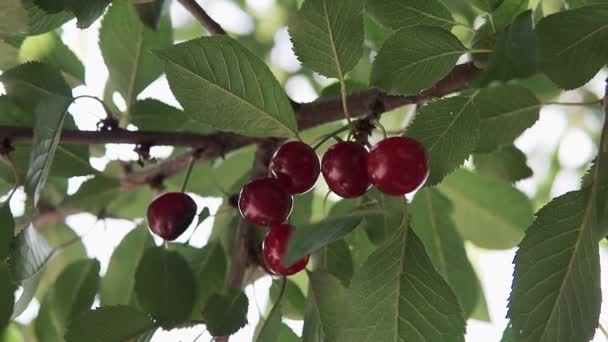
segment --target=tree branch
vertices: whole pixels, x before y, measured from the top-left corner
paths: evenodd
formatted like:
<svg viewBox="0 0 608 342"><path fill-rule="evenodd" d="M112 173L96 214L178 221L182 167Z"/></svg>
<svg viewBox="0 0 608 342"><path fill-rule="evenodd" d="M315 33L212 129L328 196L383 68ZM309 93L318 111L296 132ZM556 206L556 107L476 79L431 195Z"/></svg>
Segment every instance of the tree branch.
<svg viewBox="0 0 608 342"><path fill-rule="evenodd" d="M179 3L194 16L197 21L212 35L226 34L226 32L216 21L212 19L198 3L194 0L178 0Z"/></svg>

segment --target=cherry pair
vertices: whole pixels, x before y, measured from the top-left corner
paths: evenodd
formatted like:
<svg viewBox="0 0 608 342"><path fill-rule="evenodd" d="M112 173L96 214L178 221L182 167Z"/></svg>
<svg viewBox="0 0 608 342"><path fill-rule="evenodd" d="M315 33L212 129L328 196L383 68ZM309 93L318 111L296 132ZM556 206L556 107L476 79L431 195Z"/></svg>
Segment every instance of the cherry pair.
<svg viewBox="0 0 608 342"><path fill-rule="evenodd" d="M323 157L321 168L323 175L331 191L344 198L352 198L359 197L366 193L372 184L382 192L389 195L400 196L407 194L419 188L427 178L429 172L427 155L423 146L416 140L406 137L391 137L378 142L369 153L365 146L352 142L341 142L331 147Z"/></svg>

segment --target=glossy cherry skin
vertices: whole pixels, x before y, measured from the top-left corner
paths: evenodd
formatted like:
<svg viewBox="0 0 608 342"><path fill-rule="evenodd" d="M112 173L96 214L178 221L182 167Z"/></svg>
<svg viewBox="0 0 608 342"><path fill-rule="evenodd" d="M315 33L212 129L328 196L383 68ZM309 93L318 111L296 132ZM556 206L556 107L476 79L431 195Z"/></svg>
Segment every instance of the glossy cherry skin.
<svg viewBox="0 0 608 342"><path fill-rule="evenodd" d="M245 220L251 224L259 226L268 226L283 223L291 213L293 202L292 196L285 190L280 182L273 178L259 178L250 182L243 187L240 193L238 205L242 216Z"/></svg>
<svg viewBox="0 0 608 342"><path fill-rule="evenodd" d="M281 224L279 225L271 226L269 231L263 240L262 249L262 254L266 268L275 275L289 276L299 272L304 269L308 262L310 256L306 256L289 266L283 265L282 260L286 250L289 238L293 229L293 226L286 224Z"/></svg>
<svg viewBox="0 0 608 342"><path fill-rule="evenodd" d="M317 182L320 172L320 165L319 160L314 150L308 145L299 141L292 141L284 144L279 148L271 160L270 169L273 175L282 183L284 187L289 193L294 195L304 193L310 190Z"/></svg>
<svg viewBox="0 0 608 342"><path fill-rule="evenodd" d="M389 195L399 196L407 194L419 188L427 179L429 172L428 157L425 149L422 144L414 139L406 137L391 137L381 141L374 146L370 152L367 161L367 175L372 184L382 192Z"/></svg>
<svg viewBox="0 0 608 342"><path fill-rule="evenodd" d="M367 177L366 167L366 163L368 152L364 146L353 142L340 142L329 148L322 159L321 168L324 178L328 185L331 191L344 198L353 198L361 196L367 192L370 187L370 183Z"/></svg>
<svg viewBox="0 0 608 342"><path fill-rule="evenodd" d="M169 192L157 196L149 205L147 211L147 220L151 231L165 240L172 241L178 238L189 226L196 215L197 210L197 206L193 199L187 194L180 192Z"/></svg>

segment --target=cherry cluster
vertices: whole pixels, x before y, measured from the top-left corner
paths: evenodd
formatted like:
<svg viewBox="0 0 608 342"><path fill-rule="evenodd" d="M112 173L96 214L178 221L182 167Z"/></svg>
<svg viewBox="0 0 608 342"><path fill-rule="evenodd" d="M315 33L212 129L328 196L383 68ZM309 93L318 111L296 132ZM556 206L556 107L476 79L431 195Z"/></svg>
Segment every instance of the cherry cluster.
<svg viewBox="0 0 608 342"><path fill-rule="evenodd" d="M309 256L303 258L292 265L286 266L281 263L289 238L294 227L285 223L291 213L293 205L292 195L302 194L313 188L321 172L332 192L344 198L355 198L364 195L373 185L387 195L400 196L413 192L425 182L429 172L427 154L422 144L412 138L404 137L390 137L379 142L370 151L363 145L351 141L337 143L328 149L320 164L314 149L302 142L296 141L288 142L280 147L271 160L270 169L272 176L253 180L242 188L239 198L239 209L244 219L251 224L270 228L262 243L262 254L265 268L269 273L286 276L299 272L306 266Z"/></svg>
<svg viewBox="0 0 608 342"><path fill-rule="evenodd" d="M378 142L370 151L363 145L351 141L339 142L328 149L320 163L314 149L300 141L287 142L280 147L274 155L269 166L271 176L253 180L244 186L240 193L238 205L241 214L245 220L251 224L270 228L262 243L263 266L271 274L287 276L301 271L308 264L309 256L304 257L293 264L288 266L283 265L282 261L289 239L294 227L286 222L293 208L293 196L305 193L314 187L321 173L332 192L344 198L354 198L364 195L373 185L387 195L401 196L414 191L423 184L429 173L427 154L423 146L416 140L406 137L391 137ZM151 202L147 211L148 224L153 233L168 241L176 240L190 225L196 215L197 207L193 199L184 192L170 192L159 195Z"/></svg>

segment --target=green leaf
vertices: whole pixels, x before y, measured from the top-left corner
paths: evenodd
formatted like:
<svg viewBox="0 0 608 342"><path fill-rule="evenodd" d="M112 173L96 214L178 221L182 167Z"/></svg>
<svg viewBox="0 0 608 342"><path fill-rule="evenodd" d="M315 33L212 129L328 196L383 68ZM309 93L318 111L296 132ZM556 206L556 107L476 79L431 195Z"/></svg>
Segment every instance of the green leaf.
<svg viewBox="0 0 608 342"><path fill-rule="evenodd" d="M346 301L346 289L343 287L338 279L327 273L320 271L309 273L309 290L302 339L305 342L336 341L344 318L343 313L345 309L345 305L351 305Z"/></svg>
<svg viewBox="0 0 608 342"><path fill-rule="evenodd" d="M53 66L62 71L64 76L68 79L70 84L74 86L84 84L85 80L85 70L83 64L78 58L62 41L59 35L54 32L50 32L40 35L27 37L20 46L19 55L19 59L22 63L34 61L43 62Z"/></svg>
<svg viewBox="0 0 608 342"><path fill-rule="evenodd" d="M538 70L539 57L538 44L538 39L533 27L532 11L527 11L517 17L514 22L503 31L500 31L497 35L493 53L490 54L487 67L483 71L476 81L480 85L486 85L494 81L500 81L504 82L518 78L525 78L535 74Z"/></svg>
<svg viewBox="0 0 608 342"><path fill-rule="evenodd" d="M363 54L363 44L364 36L362 11L363 7L363 0L345 0L341 1L325 0L306 0L299 11L293 18L289 30L294 46L294 51L304 65L316 71L325 76L344 80L346 73L353 69Z"/></svg>
<svg viewBox="0 0 608 342"><path fill-rule="evenodd" d="M15 287L11 280L10 270L8 264L0 260L0 332L4 331L6 326L9 324L13 311L14 297Z"/></svg>
<svg viewBox="0 0 608 342"><path fill-rule="evenodd" d="M416 94L420 91L429 88L443 78L452 70L460 56L468 51L455 35L444 29L436 27L421 26L401 29L388 38L379 52L374 62L371 77L371 83L389 92L403 95Z"/></svg>
<svg viewBox="0 0 608 342"><path fill-rule="evenodd" d="M187 131L204 134L214 131L209 126L202 124L191 119L190 116L183 111L155 99L145 99L140 101L136 101L129 110L130 122L142 130L149 130L173 132L180 131Z"/></svg>
<svg viewBox="0 0 608 342"><path fill-rule="evenodd" d="M25 186L28 197L32 199L34 206L38 203L50 172L55 153L57 149L63 125L71 99L67 97L54 95L50 95L37 106L35 111L36 119L32 141L32 147L29 164L25 180Z"/></svg>
<svg viewBox="0 0 608 342"><path fill-rule="evenodd" d="M0 39L0 70L6 70L14 67L19 64L19 46L8 41L4 41Z"/></svg>
<svg viewBox="0 0 608 342"><path fill-rule="evenodd" d="M483 89L471 97L471 101L474 101L474 105L481 119L480 136L476 151L479 152L490 152L503 145L510 144L528 128L532 126L539 118L539 112L542 105L530 90L517 85L506 85L497 87ZM509 99L509 101L504 101L504 99Z"/></svg>
<svg viewBox="0 0 608 342"><path fill-rule="evenodd" d="M457 297L466 317L470 317L475 309L482 294L478 278L467 256L464 243L451 218L453 207L449 200L434 188L424 188L417 193L411 207L412 213L411 226L423 243L435 269L439 272L452 288Z"/></svg>
<svg viewBox="0 0 608 342"><path fill-rule="evenodd" d="M111 84L122 96L129 109L139 93L162 74L162 64L157 57L153 55L152 50L162 49L170 46L173 41L171 23L167 16L162 19L159 29L155 31L147 27L141 22L135 9L128 1L119 0L113 2L102 21L99 36L99 45L105 62L109 70Z"/></svg>
<svg viewBox="0 0 608 342"><path fill-rule="evenodd" d="M59 71L50 65L37 62L30 62L16 67L6 71L0 76L0 81L5 85L6 94L12 98L23 110L34 112L39 104L46 101L52 95L59 97L71 98L72 95L70 86L65 81Z"/></svg>
<svg viewBox="0 0 608 342"><path fill-rule="evenodd" d="M431 26L435 26L450 29L455 23L449 10L442 1L438 0L367 0L366 10L370 14L382 24L393 29L398 29L406 27Z"/></svg>
<svg viewBox="0 0 608 342"><path fill-rule="evenodd" d="M80 342L85 341L106 342L129 341L150 330L154 329L156 326L152 319L143 313L133 308L126 306L112 306L110 307L101 307L87 312L73 320L69 326L68 331L65 338L67 342Z"/></svg>
<svg viewBox="0 0 608 342"><path fill-rule="evenodd" d="M158 29L165 5L166 1L164 0L154 0L147 2L134 4L141 20L145 25L153 29Z"/></svg>
<svg viewBox="0 0 608 342"><path fill-rule="evenodd" d="M473 5L478 8L486 12L490 13L498 7L505 0L472 0Z"/></svg>
<svg viewBox="0 0 608 342"><path fill-rule="evenodd" d="M402 197L385 195L376 189L371 189L365 196L362 201L362 206L372 209L377 209L380 214L368 215L363 221L362 226L365 230L370 240L376 245L380 245L388 238L393 236L396 231L404 227L407 223L407 200Z"/></svg>
<svg viewBox="0 0 608 342"><path fill-rule="evenodd" d="M45 266L45 270L40 280L36 293L36 298L42 301L47 292L55 285L60 274L64 271L66 267L79 260L87 259L87 255L85 247L80 238L74 231L63 222L60 222L54 225L46 225L39 231L44 237L52 248L54 249L53 256Z"/></svg>
<svg viewBox="0 0 608 342"><path fill-rule="evenodd" d="M396 233L393 238L371 255L352 281L345 303L350 303L346 321L342 327L339 341L357 342L370 340L391 342L406 341L464 341L465 323L462 310L451 288L433 266L422 244L413 231L405 228Z"/></svg>
<svg viewBox="0 0 608 342"><path fill-rule="evenodd" d="M525 230L533 220L533 211L531 202L524 194L506 182L485 178L479 175L463 169L459 169L444 180L439 186L439 190L450 199L454 207L452 217L462 237L483 248L490 249L508 249L514 247L521 239Z"/></svg>
<svg viewBox="0 0 608 342"><path fill-rule="evenodd" d="M595 234L594 199L589 189L564 194L555 199L539 211L535 220L520 245L514 260L515 270L508 315L511 319L513 340L542 342L555 341L588 341L593 338L599 319L601 299L599 251L598 239Z"/></svg>
<svg viewBox="0 0 608 342"><path fill-rule="evenodd" d="M247 297L243 291L231 289L225 294L216 294L210 297L203 312L203 316L205 320L207 329L212 336L228 336L235 333L247 324L247 313L249 302Z"/></svg>
<svg viewBox="0 0 608 342"><path fill-rule="evenodd" d="M573 89L581 86L588 82L600 69L606 65L608 58L608 23L606 19L608 15L608 4L599 4L561 12L543 18L537 25L537 32L540 44L542 69L556 84L565 89Z"/></svg>
<svg viewBox="0 0 608 342"><path fill-rule="evenodd" d="M529 4L529 0L505 0L491 13L493 20L494 26L496 31L501 31L513 22L517 16L524 12L528 10Z"/></svg>
<svg viewBox="0 0 608 342"><path fill-rule="evenodd" d="M523 152L513 145L506 145L491 153L479 154L474 154L474 164L478 173L485 177L512 182L516 182L530 177L534 174L532 170L527 164L527 160L526 156Z"/></svg>
<svg viewBox="0 0 608 342"><path fill-rule="evenodd" d="M364 216L377 212L363 211L358 212L354 212L347 216L331 217L323 221L297 227L293 231L290 237L283 259L284 265L290 265L303 257L312 253L329 244L342 238L358 226Z"/></svg>
<svg viewBox="0 0 608 342"><path fill-rule="evenodd" d="M290 224L297 226L311 223L312 216L313 210L313 202L315 199L315 190L308 192L304 194L293 197L293 208L291 213L289 219Z"/></svg>
<svg viewBox="0 0 608 342"><path fill-rule="evenodd" d="M323 248L317 253L315 261L315 270L322 270L334 276L340 280L345 287L349 285L354 273L354 261L348 244L343 240L338 240L330 244Z"/></svg>
<svg viewBox="0 0 608 342"><path fill-rule="evenodd" d="M477 145L480 133L479 129L480 123L479 114L475 102L476 96L474 95L469 98L459 97L447 98L432 102L420 108L413 122L407 130L407 135L416 139L422 143L429 154L430 164L430 173L426 183L430 186L437 184L447 175L462 164L474 150Z"/></svg>
<svg viewBox="0 0 608 342"><path fill-rule="evenodd" d="M277 341L284 342L301 342L302 340L294 333L292 329L285 324L281 323L278 336Z"/></svg>
<svg viewBox="0 0 608 342"><path fill-rule="evenodd" d="M146 250L137 268L135 276L135 291L139 305L156 320L158 324L165 328L171 328L176 324L183 323L189 318L196 300L195 281L192 271L187 263L179 253L166 250L162 248L153 247Z"/></svg>
<svg viewBox="0 0 608 342"><path fill-rule="evenodd" d="M4 0L0 6L0 35L22 35L27 33L28 29L28 13L26 7L23 5L21 0Z"/></svg>
<svg viewBox="0 0 608 342"><path fill-rule="evenodd" d="M268 316L264 319L260 319L258 326L255 334L254 341L259 342L273 342L277 341L282 342L282 340L278 340L279 335L282 323L281 308L281 304L277 307L273 307Z"/></svg>
<svg viewBox="0 0 608 342"><path fill-rule="evenodd" d="M153 239L146 226L140 225L127 234L120 243L114 250L110 259L107 271L101 281L100 292L100 301L102 306L125 305L129 305L133 303L135 299L134 293L135 279L131 275L135 274L138 265L146 249L154 246Z"/></svg>
<svg viewBox="0 0 608 342"><path fill-rule="evenodd" d="M48 292L42 302L38 316L35 322L35 328L38 341L43 342L47 341L51 342L58 341L62 341L66 331L67 326L72 319L87 311L92 305L99 286L99 274L100 266L98 260L87 260L77 261L66 268L57 279L55 286Z"/></svg>
<svg viewBox="0 0 608 342"><path fill-rule="evenodd" d="M67 0L35 0L36 4L49 13L54 13L63 11L68 12L73 12L77 19L77 27L82 29L87 28L104 13L106 7L110 4L111 0L91 0L87 1Z"/></svg>
<svg viewBox="0 0 608 342"><path fill-rule="evenodd" d="M46 240L33 226L29 226L18 235L15 238L11 246L11 253L10 258L11 272L13 281L19 284L24 281L32 277L43 269L47 261L51 258L53 251Z"/></svg>
<svg viewBox="0 0 608 342"><path fill-rule="evenodd" d="M512 328L512 327L509 323L505 329L503 333L503 335L500 341L501 342L513 342L514 340Z"/></svg>
<svg viewBox="0 0 608 342"><path fill-rule="evenodd" d="M299 286L293 281L287 278L286 279L286 285L281 304L281 310L285 318L295 320L303 320L305 312L306 299ZM281 284L281 280L274 280L270 289L270 300L269 302L271 306L275 304L280 292Z"/></svg>
<svg viewBox="0 0 608 342"><path fill-rule="evenodd" d="M5 203L0 203L0 262L4 261L9 257L10 253L10 248L13 238L15 230L15 224L13 216L8 202L3 202Z"/></svg>
<svg viewBox="0 0 608 342"><path fill-rule="evenodd" d="M197 284L196 286L197 298L195 305L196 314L200 314L205 307L210 297L214 294L219 293L224 289L225 279L228 267L228 262L222 246L219 242L209 242L201 249L191 248L186 256L186 259L191 267Z"/></svg>
<svg viewBox="0 0 608 342"><path fill-rule="evenodd" d="M264 62L237 42L226 36L213 36L200 38L182 43L157 53L166 61L166 72L169 83L174 94L185 110L195 120L209 125L219 130L230 131L246 135L262 137L268 136L283 137L297 136L297 126L295 116L288 98Z"/></svg>

